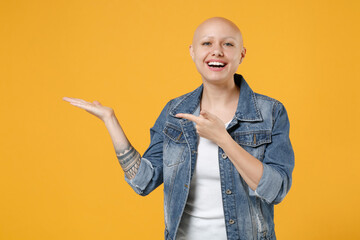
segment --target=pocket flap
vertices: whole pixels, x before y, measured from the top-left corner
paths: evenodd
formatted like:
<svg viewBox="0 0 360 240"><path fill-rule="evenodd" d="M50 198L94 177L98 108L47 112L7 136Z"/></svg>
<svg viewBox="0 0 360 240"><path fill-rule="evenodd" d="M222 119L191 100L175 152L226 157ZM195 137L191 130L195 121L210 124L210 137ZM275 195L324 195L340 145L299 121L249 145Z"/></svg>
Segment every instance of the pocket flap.
<svg viewBox="0 0 360 240"><path fill-rule="evenodd" d="M175 142L182 143L186 143L186 141L183 134L182 130L178 127L174 125L169 123L165 123L165 128L163 129L163 133L168 137Z"/></svg>
<svg viewBox="0 0 360 240"><path fill-rule="evenodd" d="M235 141L241 145L256 147L266 143L271 143L271 131L269 130L257 130L259 131L246 132L242 132L234 133L234 137Z"/></svg>

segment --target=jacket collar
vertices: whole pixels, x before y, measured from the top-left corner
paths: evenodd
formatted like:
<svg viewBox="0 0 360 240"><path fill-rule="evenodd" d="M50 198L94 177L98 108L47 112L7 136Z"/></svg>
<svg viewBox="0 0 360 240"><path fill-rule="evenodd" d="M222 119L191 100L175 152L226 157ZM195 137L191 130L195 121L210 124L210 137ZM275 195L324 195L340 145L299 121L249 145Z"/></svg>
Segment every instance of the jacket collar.
<svg viewBox="0 0 360 240"><path fill-rule="evenodd" d="M236 112L235 117L240 121L262 121L263 119L259 110L257 101L254 93L245 80L242 75L238 74L234 74L234 80L236 85L240 86L240 93ZM174 116L178 113L188 113L193 114L199 105L201 96L203 89L203 84L193 91L183 96L180 100L174 107L172 111L170 111L170 115Z"/></svg>

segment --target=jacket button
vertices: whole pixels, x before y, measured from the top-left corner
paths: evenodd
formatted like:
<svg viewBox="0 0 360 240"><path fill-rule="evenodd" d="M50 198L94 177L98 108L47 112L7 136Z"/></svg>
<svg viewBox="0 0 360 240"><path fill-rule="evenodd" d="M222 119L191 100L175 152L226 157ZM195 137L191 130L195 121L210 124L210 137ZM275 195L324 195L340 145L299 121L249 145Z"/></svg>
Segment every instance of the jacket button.
<svg viewBox="0 0 360 240"><path fill-rule="evenodd" d="M232 194L231 190L229 189L227 189L226 192L227 196L228 195Z"/></svg>
<svg viewBox="0 0 360 240"><path fill-rule="evenodd" d="M230 219L229 222L229 224L234 224L236 222L232 219Z"/></svg>
<svg viewBox="0 0 360 240"><path fill-rule="evenodd" d="M223 159L226 159L227 157L228 156L224 153L221 154L223 155L221 155Z"/></svg>

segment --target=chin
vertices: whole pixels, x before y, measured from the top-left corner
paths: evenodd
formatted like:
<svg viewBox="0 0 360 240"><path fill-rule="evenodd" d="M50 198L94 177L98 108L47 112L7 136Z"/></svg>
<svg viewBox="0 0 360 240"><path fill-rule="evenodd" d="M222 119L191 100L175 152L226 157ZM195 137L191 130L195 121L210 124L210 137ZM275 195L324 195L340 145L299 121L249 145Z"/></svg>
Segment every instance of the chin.
<svg viewBox="0 0 360 240"><path fill-rule="evenodd" d="M202 78L204 82L212 83L214 84L218 83L219 84L224 83L230 80L232 78L230 77L213 77L203 76Z"/></svg>
<svg viewBox="0 0 360 240"><path fill-rule="evenodd" d="M203 81L206 81L210 83L221 83L226 82L233 79L234 74L226 73L220 73L216 72L218 73L202 74L201 74Z"/></svg>
<svg viewBox="0 0 360 240"><path fill-rule="evenodd" d="M233 80L234 75L236 71L228 71L230 70L234 70L229 68L231 66L226 66L228 67L227 69L223 69L223 71L212 71L207 68L203 68L199 67L198 70L198 71L202 77L203 81L205 81L211 83L224 83L228 81Z"/></svg>

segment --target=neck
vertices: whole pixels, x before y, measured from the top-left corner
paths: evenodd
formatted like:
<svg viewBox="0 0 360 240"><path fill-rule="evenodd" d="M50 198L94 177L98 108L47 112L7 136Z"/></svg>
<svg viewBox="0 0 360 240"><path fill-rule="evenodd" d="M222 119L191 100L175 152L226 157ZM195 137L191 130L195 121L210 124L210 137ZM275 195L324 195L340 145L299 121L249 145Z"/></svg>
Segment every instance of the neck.
<svg viewBox="0 0 360 240"><path fill-rule="evenodd" d="M209 83L208 81L203 81L203 87L204 85L201 102L201 107L208 110L213 109L220 109L225 107L223 106L228 106L228 104L233 104L237 105L238 100L240 92L240 91L239 87L235 84L233 77L231 80L218 84Z"/></svg>

